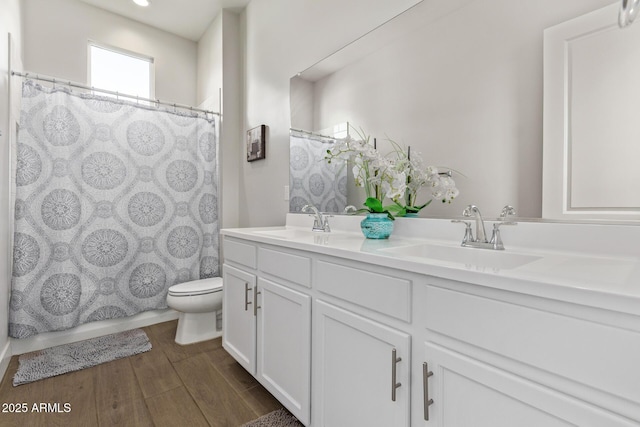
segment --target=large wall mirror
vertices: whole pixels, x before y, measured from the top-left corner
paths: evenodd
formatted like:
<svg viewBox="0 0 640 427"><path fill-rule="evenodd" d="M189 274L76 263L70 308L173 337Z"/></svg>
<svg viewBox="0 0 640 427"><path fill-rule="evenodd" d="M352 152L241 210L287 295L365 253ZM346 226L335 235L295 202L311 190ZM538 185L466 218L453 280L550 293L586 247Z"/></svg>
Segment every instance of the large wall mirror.
<svg viewBox="0 0 640 427"><path fill-rule="evenodd" d="M515 206L520 218L564 218L543 211L543 183L549 170L546 158L543 174L544 74L544 33L546 29L614 4L606 18L615 34L610 39L616 43L640 43L640 37L631 34L639 29L632 26L621 30L616 27L618 0L541 0L523 3L506 0L435 0L420 2L375 31L291 79L291 124L293 128L311 132L329 129L338 124L347 122L382 141L387 137L420 153L427 163L461 172L464 176L454 175L460 194L452 204L433 203L421 212L422 217L457 217L467 204L478 205L486 217L495 217L506 203ZM605 144L596 149L605 171L590 171L594 166L582 161L581 155L593 148L585 144L574 151L572 173L598 181L597 173L606 173L618 160L603 159L609 152L610 136L592 138L588 144ZM619 111L631 108L628 103L619 103L609 95L609 90L592 91L592 82L585 78L573 87L574 101L588 100L613 116ZM610 175L616 179L627 180L623 192L609 196L621 207L637 206L640 181L629 174L629 162L619 165L626 175ZM587 44L580 61L618 68L614 57L608 56L606 64L601 58L607 47L588 53L594 47ZM622 157L637 158L640 140L617 143L631 150ZM348 204L358 205L362 203L347 181ZM599 126L608 118L604 115L598 121L582 117L581 124ZM600 190L580 183L581 197ZM580 218L612 219L592 209L591 214ZM619 83L626 89L635 82L630 79ZM596 133L586 128L579 131L591 137ZM624 219L640 219L640 215L627 215ZM621 53L634 51L625 47ZM640 99L630 94L636 104Z"/></svg>
<svg viewBox="0 0 640 427"><path fill-rule="evenodd" d="M619 4L612 5L557 25L545 30L544 39L545 88L544 105L543 217L558 218L640 219L640 105L640 86L634 83L640 74L640 25L630 26L621 31L616 22L611 22L611 17L618 13Z"/></svg>

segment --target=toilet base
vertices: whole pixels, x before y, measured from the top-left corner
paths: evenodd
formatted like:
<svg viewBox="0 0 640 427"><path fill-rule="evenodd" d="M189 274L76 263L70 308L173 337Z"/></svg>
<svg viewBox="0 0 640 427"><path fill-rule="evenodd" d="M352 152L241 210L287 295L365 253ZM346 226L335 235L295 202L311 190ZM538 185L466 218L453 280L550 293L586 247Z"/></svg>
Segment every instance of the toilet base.
<svg viewBox="0 0 640 427"><path fill-rule="evenodd" d="M175 342L181 345L186 345L217 338L222 335L222 330L218 330L216 318L217 311L202 313L186 313L180 312L175 340Z"/></svg>

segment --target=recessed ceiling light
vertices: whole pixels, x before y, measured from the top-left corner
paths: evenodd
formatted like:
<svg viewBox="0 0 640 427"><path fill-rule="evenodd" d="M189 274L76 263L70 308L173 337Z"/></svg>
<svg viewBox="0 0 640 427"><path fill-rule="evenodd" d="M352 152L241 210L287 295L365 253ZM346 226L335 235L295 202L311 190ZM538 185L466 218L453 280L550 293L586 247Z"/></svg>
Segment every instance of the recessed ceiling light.
<svg viewBox="0 0 640 427"><path fill-rule="evenodd" d="M133 0L134 3L140 6L147 7L145 6L149 6L150 3L149 0Z"/></svg>

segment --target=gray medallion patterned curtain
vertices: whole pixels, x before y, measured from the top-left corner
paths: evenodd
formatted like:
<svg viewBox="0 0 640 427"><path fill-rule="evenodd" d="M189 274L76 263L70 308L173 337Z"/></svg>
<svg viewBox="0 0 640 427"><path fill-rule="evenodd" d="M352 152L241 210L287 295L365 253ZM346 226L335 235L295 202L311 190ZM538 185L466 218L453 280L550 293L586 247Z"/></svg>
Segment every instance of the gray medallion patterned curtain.
<svg viewBox="0 0 640 427"><path fill-rule="evenodd" d="M289 212L299 212L305 204L315 205L321 212L342 212L347 203L347 170L344 165L328 164L324 159L327 149L331 148L333 140L321 137L313 137L292 133L290 137L290 187Z"/></svg>
<svg viewBox="0 0 640 427"><path fill-rule="evenodd" d="M167 289L174 284L219 275L218 247L217 118L165 111L108 98L43 87L25 80L17 148L15 220L9 336L23 338L42 332L64 330L86 322L122 317L153 309L166 308Z"/></svg>

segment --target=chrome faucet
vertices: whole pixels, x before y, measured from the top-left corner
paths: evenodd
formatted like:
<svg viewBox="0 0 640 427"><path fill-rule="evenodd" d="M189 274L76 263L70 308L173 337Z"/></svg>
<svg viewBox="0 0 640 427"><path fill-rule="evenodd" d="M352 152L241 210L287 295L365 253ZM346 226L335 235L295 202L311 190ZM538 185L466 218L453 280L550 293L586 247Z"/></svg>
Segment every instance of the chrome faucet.
<svg viewBox="0 0 640 427"><path fill-rule="evenodd" d="M452 222L465 224L465 234L461 246L466 247L481 248L497 250L504 250L504 246L500 234L500 226L505 225L517 225L517 222L507 220L508 216L517 214L512 206L508 205L502 209L499 220L493 224L493 231L491 239L487 240L486 235L484 221L478 208L474 205L469 205L463 212L463 217L474 217L476 225L476 237L474 238L471 221L461 220L452 220Z"/></svg>
<svg viewBox="0 0 640 427"><path fill-rule="evenodd" d="M349 205L344 208L343 213L347 213L356 214L358 210L357 209L356 207L352 205Z"/></svg>
<svg viewBox="0 0 640 427"><path fill-rule="evenodd" d="M331 215L324 215L320 212L318 210L315 206L311 205L306 205L300 210L304 213L308 213L306 212L311 211L313 213L309 215L314 217L314 221L312 231L327 232L331 231L328 219Z"/></svg>
<svg viewBox="0 0 640 427"><path fill-rule="evenodd" d="M464 217L469 217L474 216L476 224L476 238L471 240L474 242L486 243L487 241L485 227L483 219L480 211L477 206L473 205L469 205L464 209L463 214Z"/></svg>

